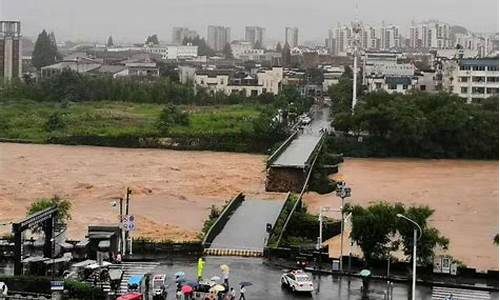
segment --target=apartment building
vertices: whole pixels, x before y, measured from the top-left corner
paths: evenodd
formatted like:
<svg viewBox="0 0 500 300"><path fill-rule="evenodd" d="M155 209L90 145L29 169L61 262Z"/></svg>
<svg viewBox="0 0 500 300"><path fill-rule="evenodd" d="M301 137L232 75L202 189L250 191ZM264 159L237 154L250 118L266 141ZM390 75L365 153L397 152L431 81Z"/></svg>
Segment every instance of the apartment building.
<svg viewBox="0 0 500 300"><path fill-rule="evenodd" d="M230 27L219 26L209 25L208 28L207 41L207 45L212 49L216 51L222 51L224 48L226 44L230 43L231 39L231 31Z"/></svg>
<svg viewBox="0 0 500 300"><path fill-rule="evenodd" d="M257 45L263 46L265 29L263 27L253 26L248 26L246 27L245 28L245 41L250 42L250 43L253 47Z"/></svg>
<svg viewBox="0 0 500 300"><path fill-rule="evenodd" d="M467 102L479 102L483 99L499 95L499 64L498 59L464 59L451 62L453 71L452 72L449 89L452 92L463 98L467 99Z"/></svg>

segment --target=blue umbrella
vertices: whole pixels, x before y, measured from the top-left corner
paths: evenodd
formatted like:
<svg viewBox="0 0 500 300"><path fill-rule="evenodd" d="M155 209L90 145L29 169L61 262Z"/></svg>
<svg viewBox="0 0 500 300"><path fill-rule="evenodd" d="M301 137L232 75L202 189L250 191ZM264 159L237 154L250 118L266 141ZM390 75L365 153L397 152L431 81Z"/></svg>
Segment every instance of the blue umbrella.
<svg viewBox="0 0 500 300"><path fill-rule="evenodd" d="M184 277L185 275L185 273L181 271L177 272L173 275L176 277Z"/></svg>

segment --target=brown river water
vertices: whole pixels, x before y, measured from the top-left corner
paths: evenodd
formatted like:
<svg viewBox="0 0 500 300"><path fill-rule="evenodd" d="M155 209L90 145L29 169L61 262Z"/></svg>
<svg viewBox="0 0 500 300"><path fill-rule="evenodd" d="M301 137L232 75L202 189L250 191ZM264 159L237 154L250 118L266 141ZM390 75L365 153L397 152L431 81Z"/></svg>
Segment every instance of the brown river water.
<svg viewBox="0 0 500 300"><path fill-rule="evenodd" d="M51 196L56 193L72 201L72 219L69 224L69 237L78 239L85 236L87 224L110 224L117 220L118 211L111 206L112 201L123 194L127 185L133 189L131 211L138 219L136 234L156 239L189 240L195 239L212 204L220 205L242 190L249 198L270 199L284 198L284 194L264 193L265 167L265 155L200 151L180 151L149 149L129 149L81 146L39 145L0 143L0 223L11 221L24 216L26 209L35 198ZM352 188L352 196L348 201L365 205L372 201L382 200L427 205L436 210L431 221L450 241L449 253L466 264L483 269L498 269L498 247L491 242L498 231L498 161L435 160L387 159L346 159L340 172ZM334 195L319 195L310 192L304 199L311 210L316 212L320 205L337 206L339 201ZM8 226L0 226L0 233L8 231Z"/></svg>

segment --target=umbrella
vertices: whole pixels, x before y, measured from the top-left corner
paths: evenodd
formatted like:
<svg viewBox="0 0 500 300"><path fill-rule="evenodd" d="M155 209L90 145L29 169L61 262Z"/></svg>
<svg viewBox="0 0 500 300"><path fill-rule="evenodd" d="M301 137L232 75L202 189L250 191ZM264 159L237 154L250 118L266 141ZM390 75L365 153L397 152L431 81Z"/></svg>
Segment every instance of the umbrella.
<svg viewBox="0 0 500 300"><path fill-rule="evenodd" d="M212 281L217 281L221 280L221 278L217 276L214 276L209 279Z"/></svg>
<svg viewBox="0 0 500 300"><path fill-rule="evenodd" d="M244 286L250 286L254 284L250 282L240 282L240 286L246 287Z"/></svg>
<svg viewBox="0 0 500 300"><path fill-rule="evenodd" d="M193 287L193 288L199 285L198 281L197 283L196 281L183 279L182 282L183 285L187 285Z"/></svg>
<svg viewBox="0 0 500 300"><path fill-rule="evenodd" d="M221 267L220 268L223 273L229 273L230 269L228 265L224 264L223 264L219 266Z"/></svg>
<svg viewBox="0 0 500 300"><path fill-rule="evenodd" d="M177 272L173 275L176 277L177 277L181 278L185 276L185 273L181 271Z"/></svg>
<svg viewBox="0 0 500 300"><path fill-rule="evenodd" d="M210 292L216 292L216 293L225 291L227 289L222 285L218 284L214 286L210 289Z"/></svg>
<svg viewBox="0 0 500 300"><path fill-rule="evenodd" d="M181 289L182 293L187 294L193 292L193 288L191 286L187 285L183 285Z"/></svg>
<svg viewBox="0 0 500 300"><path fill-rule="evenodd" d="M360 274L362 277L366 277L370 276L371 272L370 270L364 269L360 272Z"/></svg>

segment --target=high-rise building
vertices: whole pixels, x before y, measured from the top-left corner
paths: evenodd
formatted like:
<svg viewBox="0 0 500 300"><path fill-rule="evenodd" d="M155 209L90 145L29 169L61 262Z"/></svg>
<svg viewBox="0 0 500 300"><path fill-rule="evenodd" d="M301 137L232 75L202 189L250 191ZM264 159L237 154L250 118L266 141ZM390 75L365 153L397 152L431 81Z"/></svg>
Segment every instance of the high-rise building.
<svg viewBox="0 0 500 300"><path fill-rule="evenodd" d="M18 21L0 21L0 77L4 80L9 80L16 77L20 77L22 72L21 35L21 23Z"/></svg>
<svg viewBox="0 0 500 300"><path fill-rule="evenodd" d="M380 33L381 43L380 48L385 50L392 49L396 49L401 47L401 42L400 44L401 38L399 32L399 26L395 25L390 25L386 26L384 23L381 28L381 35Z"/></svg>
<svg viewBox="0 0 500 300"><path fill-rule="evenodd" d="M441 49L448 48L452 47L451 34L449 25L445 23L437 21L431 21L418 24L412 24L409 31L410 35L409 37L410 41L409 43L411 48L418 49L422 48L427 49Z"/></svg>
<svg viewBox="0 0 500 300"><path fill-rule="evenodd" d="M257 44L263 45L265 28L256 26L248 26L246 27L245 28L245 40L249 42L254 46Z"/></svg>
<svg viewBox="0 0 500 300"><path fill-rule="evenodd" d="M221 51L223 50L225 45L231 42L231 31L230 27L218 26L210 25L209 27L208 25L207 43L210 48L216 51Z"/></svg>
<svg viewBox="0 0 500 300"><path fill-rule="evenodd" d="M188 39L193 39L199 36L197 32L188 28L184 27L174 27L172 30L172 43L179 45L181 45L186 37Z"/></svg>
<svg viewBox="0 0 500 300"><path fill-rule="evenodd" d="M298 45L298 28L296 27L286 27L285 30L285 43L287 43L291 48L293 47L297 47Z"/></svg>

